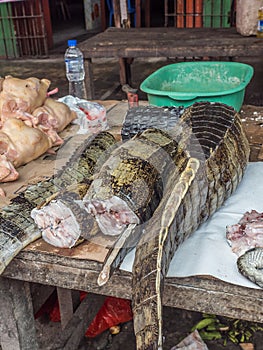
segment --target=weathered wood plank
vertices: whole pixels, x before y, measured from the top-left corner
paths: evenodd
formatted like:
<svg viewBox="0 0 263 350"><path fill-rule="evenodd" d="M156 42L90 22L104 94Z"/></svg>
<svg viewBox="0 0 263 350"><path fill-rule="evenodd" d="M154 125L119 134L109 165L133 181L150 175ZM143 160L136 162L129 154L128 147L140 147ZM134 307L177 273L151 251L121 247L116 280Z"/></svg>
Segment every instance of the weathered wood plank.
<svg viewBox="0 0 263 350"><path fill-rule="evenodd" d="M0 308L0 337L2 350L27 350L38 349L36 334L34 323L33 309L29 283L16 280L11 280L1 277L0 278L0 301L1 299Z"/></svg>
<svg viewBox="0 0 263 350"><path fill-rule="evenodd" d="M24 280L29 282L33 282L70 289L79 290L101 294L120 297L129 299L131 295L131 274L124 272L116 272L105 286L99 287L97 283L97 279L101 268L94 265L94 269L79 267L71 267L57 262L53 265L50 261L45 263L43 262L28 260L24 258L22 260L17 257L12 261L4 272L3 276L20 280Z"/></svg>
<svg viewBox="0 0 263 350"><path fill-rule="evenodd" d="M166 278L164 297L164 305L197 311L214 313L235 318L242 318L251 321L263 322L263 314L262 305L263 297L261 289L252 289L226 283L217 279L194 276L190 278ZM98 288L97 281L99 269L91 270L76 267L72 267L56 264L52 266L52 270L46 266L51 266L51 261L46 264L42 262L23 259L23 261L17 257L12 262L5 271L4 275L10 277L15 274L16 278L36 281L40 283L54 285L64 288L77 289L98 294L109 295L127 299L131 299L131 274L123 271L116 271L106 285ZM45 272L39 275L39 271Z"/></svg>
<svg viewBox="0 0 263 350"><path fill-rule="evenodd" d="M255 37L246 37L242 36L236 32L235 28L222 29L218 28L186 28L182 29L178 28L163 28L132 28L128 29L116 28L110 28L105 31L82 42L80 47L84 53L85 58L104 57L179 57L187 55L191 52L191 56L230 56L261 56L263 53L263 41Z"/></svg>
<svg viewBox="0 0 263 350"><path fill-rule="evenodd" d="M197 311L246 320L254 322L263 322L263 311L262 307L263 297L262 289L254 289L237 286L210 277L196 277L182 278L170 278L166 279L164 294L164 305L193 311Z"/></svg>
<svg viewBox="0 0 263 350"><path fill-rule="evenodd" d="M255 37L246 37L239 34L235 28L169 28L165 27L157 28L152 28L131 28L127 29L121 28L109 28L105 31L94 36L80 43L80 48L84 54L85 61L91 62L92 58L107 58L112 57L119 61L120 69L120 85L131 82L131 78L127 72L131 70L124 58L169 57L213 57L217 59L220 57L242 57L246 56L250 57L263 55L263 40ZM87 90L91 98L94 98L92 70L91 64L85 63L86 69L88 69L86 81Z"/></svg>
<svg viewBox="0 0 263 350"><path fill-rule="evenodd" d="M52 286L44 286L40 284L34 283L30 283L30 287L33 305L33 310L35 315L36 314L42 306L48 299L54 291L55 288Z"/></svg>
<svg viewBox="0 0 263 350"><path fill-rule="evenodd" d="M64 329L72 317L73 315L73 308L72 291L68 289L57 287L57 293L59 305L61 321L61 328Z"/></svg>
<svg viewBox="0 0 263 350"><path fill-rule="evenodd" d="M85 298L81 303L66 327L63 332L58 335L58 339L55 340L53 344L47 344L46 349L55 350L55 349L60 350L60 349L67 350L77 349L79 344L85 333L89 325L99 310L103 303L105 297L101 295L97 295L90 293Z"/></svg>

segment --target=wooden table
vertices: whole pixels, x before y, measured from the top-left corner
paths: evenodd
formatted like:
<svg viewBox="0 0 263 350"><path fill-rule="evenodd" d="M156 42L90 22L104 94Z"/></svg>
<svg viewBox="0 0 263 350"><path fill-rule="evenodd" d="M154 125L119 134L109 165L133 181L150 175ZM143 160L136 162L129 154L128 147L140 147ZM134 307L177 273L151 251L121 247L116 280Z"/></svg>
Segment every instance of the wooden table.
<svg viewBox="0 0 263 350"><path fill-rule="evenodd" d="M0 327L0 335L2 350L30 350L38 348L34 323L32 300L30 292L30 285L36 283L47 286L45 290L49 291L52 286L57 288L60 302L63 331L55 340L61 350L77 348L77 343L84 334L88 324L92 319L102 301L104 295L131 299L131 273L120 270L116 271L107 284L102 287L97 286L97 278L108 250L105 246L86 241L77 247L70 249L61 249L50 246L40 238L25 248L13 259L0 278L0 310L1 314ZM263 290L244 287L224 282L208 276L197 276L185 278L166 278L164 292L164 305L179 308L209 313L252 321L263 322ZM263 160L262 146L263 132L261 125L263 115L263 107L243 106L242 119L251 147L251 161ZM107 107L109 124L113 133L119 135L120 127L128 107L127 102L105 101ZM80 305L73 315L72 290L81 290L89 292L88 297ZM51 344L47 344L47 349L54 349ZM45 168L45 159L39 166ZM254 112L258 113L256 119Z"/></svg>
<svg viewBox="0 0 263 350"><path fill-rule="evenodd" d="M234 57L248 57L263 56L263 40L255 37L244 37L237 33L235 28L167 28L163 27L161 28L132 28L128 29L118 28L109 28L103 32L83 41L79 46L85 56L86 83L88 98L93 100L94 92L92 66L92 60L95 58L114 58L120 67L120 85L131 84L131 75L130 64L134 58L165 57L163 58L188 57L207 57L215 59L223 57L228 59Z"/></svg>

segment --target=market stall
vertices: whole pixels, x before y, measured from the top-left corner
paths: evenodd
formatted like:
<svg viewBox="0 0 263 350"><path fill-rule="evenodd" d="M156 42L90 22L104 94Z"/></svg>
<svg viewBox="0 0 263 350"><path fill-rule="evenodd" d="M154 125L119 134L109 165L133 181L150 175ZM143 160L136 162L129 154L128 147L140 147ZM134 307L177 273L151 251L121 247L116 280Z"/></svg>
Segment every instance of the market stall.
<svg viewBox="0 0 263 350"><path fill-rule="evenodd" d="M83 333L97 308L92 308L89 315L84 312L85 308L97 305L101 302L99 295L113 296L130 299L132 294L131 285L132 274L127 267L116 271L107 283L100 287L97 283L97 279L108 251L109 240L100 236L97 240L90 242L86 241L71 249L56 248L39 239L29 245L15 257L5 270L1 278L1 299L6 301L1 305L2 311L6 316L1 335L2 346L4 350L13 343L19 349L28 349L37 348L32 302L30 288L30 283L38 283L47 287L54 286L58 289L62 307L61 311L65 326L67 320L71 319L63 334L54 341L65 349L72 349L80 341L73 336L77 320L81 325L78 331L79 336ZM251 285L247 286L225 281L208 273L207 275L183 276L168 275L165 280L164 296L163 303L168 306L210 313L259 322L263 322L262 303L262 290ZM241 113L243 125L247 134L251 149L251 162L262 161L262 128L260 127L263 116L262 107L248 106L243 106ZM20 181L5 186L8 197L13 197L27 185L42 176L49 176L54 168L52 158L45 157L32 162L24 167ZM108 101L104 103L108 111L107 117L111 132L116 136L120 135L120 129L128 107L127 102ZM86 299L73 316L72 302L70 302L72 290L80 290L89 292L91 299ZM52 343L48 346L52 350Z"/></svg>

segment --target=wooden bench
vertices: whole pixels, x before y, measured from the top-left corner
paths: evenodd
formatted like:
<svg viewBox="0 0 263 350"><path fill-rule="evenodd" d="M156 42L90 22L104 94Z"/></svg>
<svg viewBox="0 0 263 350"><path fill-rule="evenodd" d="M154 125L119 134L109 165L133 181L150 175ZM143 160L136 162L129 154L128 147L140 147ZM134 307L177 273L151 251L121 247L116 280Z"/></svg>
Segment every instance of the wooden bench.
<svg viewBox="0 0 263 350"><path fill-rule="evenodd" d="M120 67L120 85L131 84L131 74L130 65L134 58L139 58L162 57L166 58L183 57L208 57L214 59L223 58L263 56L263 40L255 37L245 37L236 32L236 28L163 28L132 28L126 29L113 27L88 39L79 44L80 49L83 51L85 59L87 97L90 99L95 99L92 68L92 59L99 58L115 58Z"/></svg>
<svg viewBox="0 0 263 350"><path fill-rule="evenodd" d="M108 252L107 244L86 241L71 249L60 249L49 245L39 238L20 252L7 267L0 279L0 312L3 316L0 320L0 344L3 350L27 350L38 349L34 318L34 313L38 308L33 304L29 286L36 283L46 287L46 293L50 293L53 287L57 287L61 316L61 330L52 344L46 344L46 349L58 349L69 350L76 349L88 326L103 301L104 295L131 299L132 293L132 274L123 270L116 270L105 286L99 287L97 283L97 279L103 263ZM181 278L167 277L165 283L163 304L167 306L242 319L257 322L263 322L263 296L262 289L249 288L225 282L210 276L194 276ZM251 161L263 160L262 148L263 130L260 126L261 120L256 120L253 115L253 110L262 115L263 107L243 106L242 120L251 148ZM108 110L107 114L110 130L116 136L120 134L120 128L128 108L128 102L106 101L102 102ZM46 158L42 163L35 161L26 165L24 171L32 182L32 168L36 174L44 174L44 170L53 164ZM81 290L88 292L88 298L84 299L73 315L72 292ZM21 183L8 183L7 187L12 187L12 193L16 193L21 187L22 183L26 184L28 180L25 176Z"/></svg>

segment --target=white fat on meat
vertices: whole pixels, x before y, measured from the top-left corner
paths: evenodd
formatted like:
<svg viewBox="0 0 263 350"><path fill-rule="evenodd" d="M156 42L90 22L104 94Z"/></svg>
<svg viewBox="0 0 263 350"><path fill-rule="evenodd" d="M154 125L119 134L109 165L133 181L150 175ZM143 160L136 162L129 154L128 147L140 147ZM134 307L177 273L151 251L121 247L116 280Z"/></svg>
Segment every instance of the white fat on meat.
<svg viewBox="0 0 263 350"><path fill-rule="evenodd" d="M60 132L75 119L76 119L77 115L75 112L71 111L69 107L65 104L61 102L54 100L51 98L46 98L44 105L34 110L32 114L33 116L32 120L33 126L38 128L44 132L52 139L53 145L59 145L63 143L63 140L59 137L58 132Z"/></svg>
<svg viewBox="0 0 263 350"><path fill-rule="evenodd" d="M43 104L47 97L47 92L51 82L46 79L40 79L32 77L25 79L21 79L10 76L6 76L2 83L2 90L0 93L0 114L2 118L14 117L14 112L22 113L24 112L31 113L37 108Z"/></svg>
<svg viewBox="0 0 263 350"><path fill-rule="evenodd" d="M38 108L39 109L34 110L33 115L41 120L37 122L47 123L47 127L53 127L57 132L61 132L69 124L75 119L77 118L77 114L73 111L65 104L61 102L55 100L49 97L45 101L43 106ZM43 122L41 119L42 118L46 119Z"/></svg>
<svg viewBox="0 0 263 350"><path fill-rule="evenodd" d="M63 203L59 200L55 200L57 201L52 201L46 206L40 209L34 208L31 212L31 216L42 233L42 238L48 243L54 246L61 248L70 248L74 246L76 242L79 238L81 233L79 225L75 218L75 217L71 210Z"/></svg>
<svg viewBox="0 0 263 350"><path fill-rule="evenodd" d="M41 155L48 151L52 146L52 140L44 133L41 130L29 127L22 121L15 118L7 119L1 129L0 134L1 154L5 156L7 160L11 162L16 168L33 160L37 158Z"/></svg>
<svg viewBox="0 0 263 350"><path fill-rule="evenodd" d="M246 212L241 219L237 224L227 226L226 231L226 237L228 242L232 248L232 251L239 256L240 256L250 249L257 247L263 247L263 213L260 213L255 210L250 211L252 212Z"/></svg>
<svg viewBox="0 0 263 350"><path fill-rule="evenodd" d="M8 182L17 180L19 176L19 174L14 167L12 163L12 162L7 159L6 155L0 154L0 182ZM0 196L3 196L4 193L2 189ZM1 134L0 136L1 138ZM1 144L1 140L0 142Z"/></svg>
<svg viewBox="0 0 263 350"><path fill-rule="evenodd" d="M104 200L94 199L90 200L84 197L83 202L87 209L88 213L94 216L103 234L112 236L119 235L128 227L126 226L133 223L139 225L140 221L138 217L129 207L125 201L116 196L112 196L111 198Z"/></svg>

